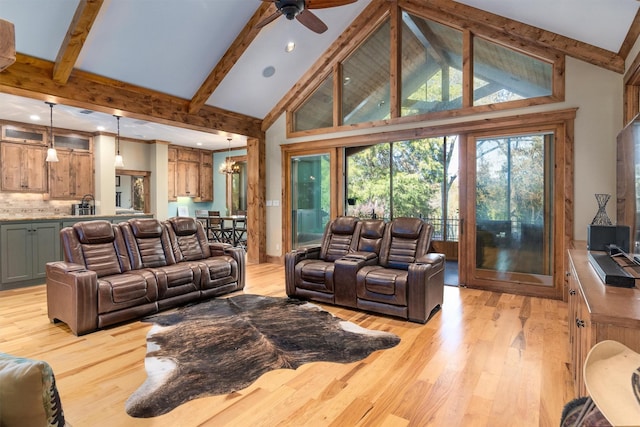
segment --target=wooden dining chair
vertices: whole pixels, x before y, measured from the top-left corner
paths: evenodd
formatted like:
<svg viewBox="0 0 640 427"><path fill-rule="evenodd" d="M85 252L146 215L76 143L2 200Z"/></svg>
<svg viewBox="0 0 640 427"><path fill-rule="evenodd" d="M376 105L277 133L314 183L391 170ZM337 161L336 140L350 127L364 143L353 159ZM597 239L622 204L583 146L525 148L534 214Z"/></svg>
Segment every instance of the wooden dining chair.
<svg viewBox="0 0 640 427"><path fill-rule="evenodd" d="M209 216L209 212L208 210L196 209L195 212L196 220L202 224L205 230L207 235L210 240L212 239L212 236L209 231L209 223L208 219L205 219Z"/></svg>
<svg viewBox="0 0 640 427"><path fill-rule="evenodd" d="M209 225L212 236L212 240L223 243L233 243L233 234L234 232L232 227L227 227L224 220L220 216L220 211L208 211L209 221Z"/></svg>
<svg viewBox="0 0 640 427"><path fill-rule="evenodd" d="M245 218L235 220L236 225L234 231L234 235L236 246L246 247L247 237L247 222L246 217L247 213L246 210L238 210L235 215L244 217Z"/></svg>

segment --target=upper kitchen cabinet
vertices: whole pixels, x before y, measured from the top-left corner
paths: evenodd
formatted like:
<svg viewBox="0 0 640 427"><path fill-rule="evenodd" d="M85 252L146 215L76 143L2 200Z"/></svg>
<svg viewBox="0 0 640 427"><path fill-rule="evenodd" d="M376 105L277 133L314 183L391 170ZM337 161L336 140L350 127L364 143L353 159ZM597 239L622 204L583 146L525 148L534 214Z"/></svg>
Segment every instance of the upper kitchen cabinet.
<svg viewBox="0 0 640 427"><path fill-rule="evenodd" d="M177 149L172 147L168 148L168 169L167 173L168 183L168 201L176 201L177 199L176 169L177 153Z"/></svg>
<svg viewBox="0 0 640 427"><path fill-rule="evenodd" d="M29 128L7 124L1 126L1 135L2 141L16 142L21 143L29 143L42 145L46 145L47 141L47 133L44 129L36 128Z"/></svg>
<svg viewBox="0 0 640 427"><path fill-rule="evenodd" d="M180 197L191 197L197 199L197 201L213 201L213 172L212 168L213 152L208 150L201 150L175 146L169 148L168 159L168 172L169 188L168 200L173 201Z"/></svg>
<svg viewBox="0 0 640 427"><path fill-rule="evenodd" d="M200 175L200 183L199 188L200 192L198 201L204 202L213 201L213 152L201 150Z"/></svg>
<svg viewBox="0 0 640 427"><path fill-rule="evenodd" d="M49 194L51 199L77 199L82 197L87 194L93 194L94 186L94 177L92 147L92 138L89 136L75 135L55 135L55 146L58 153L58 162L49 163Z"/></svg>
<svg viewBox="0 0 640 427"><path fill-rule="evenodd" d="M2 172L1 188L3 191L20 192L41 192L43 193L47 191L47 179L46 168L44 168L47 149L44 145L2 142L0 149L0 165Z"/></svg>

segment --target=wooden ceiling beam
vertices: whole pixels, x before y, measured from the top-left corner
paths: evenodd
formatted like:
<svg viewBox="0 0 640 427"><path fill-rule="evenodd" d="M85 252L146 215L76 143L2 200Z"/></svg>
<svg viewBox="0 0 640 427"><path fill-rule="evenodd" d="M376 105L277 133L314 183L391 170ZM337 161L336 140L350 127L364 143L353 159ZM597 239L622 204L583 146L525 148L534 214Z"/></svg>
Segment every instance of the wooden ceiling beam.
<svg viewBox="0 0 640 427"><path fill-rule="evenodd" d="M221 59L216 65L190 101L188 112L192 114L196 113L206 102L230 71L237 61L244 53L257 36L261 29L255 27L260 21L276 12L276 8L275 3L263 2L259 7L227 50Z"/></svg>
<svg viewBox="0 0 640 427"><path fill-rule="evenodd" d="M85 72L75 70L65 85L53 81L51 77L54 66L52 62L17 53L16 62L0 74L0 91L16 95L39 99L96 111L155 122L177 127L212 133L224 132L258 138L264 137L259 119L214 107L204 106L195 115L188 112L189 100L176 97Z"/></svg>
<svg viewBox="0 0 640 427"><path fill-rule="evenodd" d="M513 46L514 42L519 45L525 50L531 44L541 48L551 49L592 64L619 73L624 73L624 58L616 53L548 31L450 0L430 0L426 2L419 0L397 0L401 7L409 10L422 12L463 28L497 41L508 43Z"/></svg>
<svg viewBox="0 0 640 427"><path fill-rule="evenodd" d="M87 37L104 1L102 0L80 0L73 18L70 24L57 56L53 70L53 80L58 83L62 84L66 83L75 65Z"/></svg>
<svg viewBox="0 0 640 427"><path fill-rule="evenodd" d="M622 58L626 59L628 56L636 41L640 35L640 8L639 8L632 22L628 32L625 38L618 53Z"/></svg>

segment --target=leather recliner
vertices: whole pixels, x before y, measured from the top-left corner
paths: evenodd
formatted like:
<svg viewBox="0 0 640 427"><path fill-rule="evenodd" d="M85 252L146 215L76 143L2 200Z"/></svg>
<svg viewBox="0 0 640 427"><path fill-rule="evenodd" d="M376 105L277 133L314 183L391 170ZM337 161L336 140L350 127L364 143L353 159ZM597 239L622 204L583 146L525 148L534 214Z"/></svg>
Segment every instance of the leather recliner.
<svg viewBox="0 0 640 427"><path fill-rule="evenodd" d="M443 254L427 253L433 231L432 226L418 218L397 218L387 224L382 242L378 264L364 267L358 270L356 277L357 308L405 318L414 322L425 323L433 311L443 303L444 264L445 258Z"/></svg>
<svg viewBox="0 0 640 427"><path fill-rule="evenodd" d="M152 219L137 218L115 225L103 220L85 221L60 231L65 261L47 263L46 270L48 315L51 321L64 321L77 336L100 328L143 317L164 309L200 299L219 295L243 289L245 281L245 250L226 244L208 243L203 227L192 218L171 219L164 224Z"/></svg>
<svg viewBox="0 0 640 427"><path fill-rule="evenodd" d="M169 239L173 248L176 261L182 263L187 263L200 270L201 274L200 290L203 297L214 297L245 288L245 251L240 247L234 247L228 244L209 241L203 228L200 224L187 217L175 217L167 220L164 224Z"/></svg>
<svg viewBox="0 0 640 427"><path fill-rule="evenodd" d="M334 262L351 252L355 250L360 223L356 217L342 216L327 223L321 245L317 246L302 247L285 254L286 291L289 296L294 296L332 303L334 302Z"/></svg>
<svg viewBox="0 0 640 427"><path fill-rule="evenodd" d="M55 262L46 264L48 316L52 321L64 321L77 336L113 324L147 315L157 311L158 288L155 275L147 270L133 270L120 228L103 220L76 223L73 227L64 228L60 233L66 262Z"/></svg>
<svg viewBox="0 0 640 427"><path fill-rule="evenodd" d="M186 268L185 264L177 264L168 236L159 220L151 218L136 218L119 224L128 250L132 268L136 270L146 269L154 274L158 288L158 309L160 310L185 304L200 299L201 269L196 266L190 266Z"/></svg>

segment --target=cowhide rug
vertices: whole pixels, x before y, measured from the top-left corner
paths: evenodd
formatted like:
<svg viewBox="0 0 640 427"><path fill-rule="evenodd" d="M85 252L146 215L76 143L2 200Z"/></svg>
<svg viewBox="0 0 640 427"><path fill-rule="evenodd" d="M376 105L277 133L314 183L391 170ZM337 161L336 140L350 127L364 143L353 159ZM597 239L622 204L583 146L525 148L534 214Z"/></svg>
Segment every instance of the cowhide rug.
<svg viewBox="0 0 640 427"><path fill-rule="evenodd" d="M246 388L263 374L271 370L283 368L295 369L304 363L323 361L347 363L363 359L376 350L394 347L400 340L398 336L390 333L365 329L340 319L312 304L292 299L243 294L225 299L216 299L149 317L143 320L155 323L147 336L147 354L145 362L148 378L126 401L126 412L133 417L152 417L167 413L183 403L196 398L229 393Z"/></svg>

